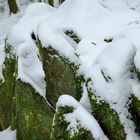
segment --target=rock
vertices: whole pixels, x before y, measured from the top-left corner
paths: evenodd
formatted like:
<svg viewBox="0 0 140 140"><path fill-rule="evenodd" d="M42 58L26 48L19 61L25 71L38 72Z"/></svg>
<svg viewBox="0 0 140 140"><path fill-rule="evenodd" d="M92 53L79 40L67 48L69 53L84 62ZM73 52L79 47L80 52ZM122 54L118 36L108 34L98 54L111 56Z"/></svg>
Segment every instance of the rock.
<svg viewBox="0 0 140 140"><path fill-rule="evenodd" d="M140 101L136 96L132 94L132 96L130 98L131 101L129 105L129 112L131 113L132 117L133 120L136 126L136 130L140 135Z"/></svg>
<svg viewBox="0 0 140 140"><path fill-rule="evenodd" d="M68 61L68 59L61 56L60 56L58 51L56 50L51 46L44 48L41 44L40 40L38 38L38 43L37 45L39 49L40 58L42 62L43 66L44 74L45 72L45 77L47 88L46 87L47 93L46 92L47 97L46 97L55 109L55 105L60 95L67 94L68 94L74 97L78 100L80 100L83 91L82 90L82 84L84 80L83 76L81 75L77 75L76 70L77 70L77 66L76 66L72 63Z"/></svg>
<svg viewBox="0 0 140 140"><path fill-rule="evenodd" d="M53 124L54 124L53 126L53 130L51 140L87 140L85 139L89 140L93 140L93 137L90 131L87 130L79 125L77 121L77 131L72 135L68 129L67 128L70 122L66 121L64 117L64 115L69 114L67 113L72 113L74 111L74 107L72 106L58 106L57 110L56 111Z"/></svg>
<svg viewBox="0 0 140 140"><path fill-rule="evenodd" d="M19 78L16 82L16 110L17 118L16 122L17 136L17 140L24 140L28 139L33 140L49 140L50 138L52 122L53 114L52 110L51 110L43 97L42 97L37 93L36 92L30 84L22 82Z"/></svg>
<svg viewBox="0 0 140 140"><path fill-rule="evenodd" d="M5 44L5 60L3 65L3 69L2 69L4 80L2 81L1 79L0 84L0 130L3 130L7 128L14 123L15 117L15 112L14 110L15 106L14 101L13 103L15 96L15 91L14 93L15 84L16 74L17 66L16 68L17 62L16 57L11 46L7 44Z"/></svg>
<svg viewBox="0 0 140 140"><path fill-rule="evenodd" d="M93 88L88 87L88 83L87 84L87 88L88 94L92 109L92 113L93 115L100 125L102 129L107 136L110 140L125 140L126 138L126 134L124 128L119 119L118 115L114 109L110 108L109 104L105 101L100 99L95 95L93 90L91 89ZM90 81L89 81L88 82L92 82Z"/></svg>

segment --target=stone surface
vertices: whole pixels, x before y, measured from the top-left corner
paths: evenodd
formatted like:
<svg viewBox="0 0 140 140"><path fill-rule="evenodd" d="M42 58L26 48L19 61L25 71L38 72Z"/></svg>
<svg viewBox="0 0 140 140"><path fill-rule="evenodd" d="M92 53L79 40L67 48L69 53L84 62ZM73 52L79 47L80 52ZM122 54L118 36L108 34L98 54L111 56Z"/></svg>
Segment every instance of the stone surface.
<svg viewBox="0 0 140 140"><path fill-rule="evenodd" d="M129 105L129 112L131 113L132 117L133 120L136 126L136 130L140 135L140 100L134 95L132 95L130 99L131 101Z"/></svg>
<svg viewBox="0 0 140 140"><path fill-rule="evenodd" d="M110 140L125 140L126 138L126 134L124 128L119 119L118 115L115 110L110 108L109 104L105 101L100 99L94 95L94 91L90 88L87 87L89 99L91 104L92 109L92 113L95 118L98 122L104 132Z"/></svg>
<svg viewBox="0 0 140 140"><path fill-rule="evenodd" d="M42 97L37 93L35 91L29 84L25 83L20 80L17 80L16 83L16 110L17 118L16 122L17 134L17 140L28 140L26 139L35 140L49 140L50 138L52 123L53 113L46 102L43 97Z"/></svg>
<svg viewBox="0 0 140 140"><path fill-rule="evenodd" d="M42 47L41 43L38 39L38 46L41 60L43 65L43 69L45 73L45 77L47 88L46 87L47 93L46 92L47 98L54 107L60 95L67 94L68 94L74 97L79 100L81 97L83 91L82 90L82 84L84 80L83 76L81 75L77 76L76 72L77 68L73 63L71 63L65 58L59 55L58 51L54 49L50 46L47 48Z"/></svg>
<svg viewBox="0 0 140 140"><path fill-rule="evenodd" d="M52 135L51 140L93 140L93 137L90 131L87 130L79 125L77 121L77 130L72 136L69 130L67 128L70 122L66 121L64 117L65 114L72 113L74 110L75 109L71 106L67 106L61 107L61 106L57 108L57 111L54 118L53 132Z"/></svg>
<svg viewBox="0 0 140 140"><path fill-rule="evenodd" d="M5 56L6 54L5 60L3 66L3 71L2 69L4 80L2 81L1 79L0 84L0 130L3 130L9 127L13 122L15 118L15 113L14 109L15 104L13 102L15 95L14 89L15 87L15 83L16 73L15 75L17 60L16 62L16 57L12 51L12 47L10 45L6 44L5 47Z"/></svg>

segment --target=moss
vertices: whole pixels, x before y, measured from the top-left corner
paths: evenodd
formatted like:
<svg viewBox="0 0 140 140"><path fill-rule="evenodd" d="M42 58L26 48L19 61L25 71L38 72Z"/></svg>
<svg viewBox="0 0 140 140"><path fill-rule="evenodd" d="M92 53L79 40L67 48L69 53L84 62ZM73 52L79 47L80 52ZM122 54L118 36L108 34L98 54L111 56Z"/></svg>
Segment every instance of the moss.
<svg viewBox="0 0 140 140"><path fill-rule="evenodd" d="M140 100L134 95L133 94L130 98L131 102L129 105L129 111L131 114L133 118L132 118L136 126L136 133L137 131L140 135Z"/></svg>
<svg viewBox="0 0 140 140"><path fill-rule="evenodd" d="M17 79L17 60L12 50L12 47L6 44L5 49L6 58L5 59L4 66L3 70L4 82L1 81L0 88L0 128L1 130L5 129L11 125L13 129L17 129L17 139L20 140L29 140L27 139L35 140L39 140L50 139L51 128L52 124L53 112L51 111L43 97L42 97L37 93L35 91L32 87L32 86L19 80L15 80Z"/></svg>
<svg viewBox="0 0 140 140"><path fill-rule="evenodd" d="M102 100L97 101L98 99L99 98L95 96L93 91L91 91L93 90L88 88L88 94L92 108L92 113L93 115L96 119L100 125L105 134L107 135L109 139L114 140L125 140L126 138L126 134L124 130L124 128L121 123L117 114L115 111L116 110L111 109L109 105L106 101Z"/></svg>
<svg viewBox="0 0 140 140"><path fill-rule="evenodd" d="M58 107L57 111L55 115L53 129L52 138L50 139L55 140L84 140L88 139L89 140L93 140L93 138L91 132L82 127L81 126L78 122L77 120L77 130L79 131L74 132L73 136L67 128L70 122L66 121L64 117L64 115L68 113L72 113L74 110L75 109L71 106L67 106L61 107L62 106Z"/></svg>
<svg viewBox="0 0 140 140"><path fill-rule="evenodd" d="M72 40L78 44L81 40L79 36L72 30L67 30L66 29L65 34L71 38Z"/></svg>
<svg viewBox="0 0 140 140"><path fill-rule="evenodd" d="M8 127L13 124L13 121L15 117L15 113L14 108L15 104L13 104L13 100L15 96L14 87L15 89L15 85L16 73L15 75L17 61L16 58L16 56L14 54L11 46L7 44L5 44L5 56L6 54L5 60L3 66L3 71L2 69L4 80L5 81L0 81L0 130L6 129Z"/></svg>
<svg viewBox="0 0 140 140"><path fill-rule="evenodd" d="M82 95L82 87L83 79L85 79L81 76L78 76L76 72L76 71L78 67L71 63L65 58L59 55L59 52L52 47L50 46L47 48L42 47L40 40L38 38L38 43L37 45L39 49L40 57L41 60L43 65L43 69L45 73L45 77L47 88L46 87L47 93L47 98L55 108L55 105L60 95L67 94L68 94L76 98L76 99L80 99Z"/></svg>
<svg viewBox="0 0 140 140"><path fill-rule="evenodd" d="M17 134L17 140L28 140L26 139L35 140L49 140L50 138L52 122L53 114L43 97L42 97L37 93L35 91L29 84L25 83L20 80L17 80L16 83L16 110L17 118L16 122Z"/></svg>

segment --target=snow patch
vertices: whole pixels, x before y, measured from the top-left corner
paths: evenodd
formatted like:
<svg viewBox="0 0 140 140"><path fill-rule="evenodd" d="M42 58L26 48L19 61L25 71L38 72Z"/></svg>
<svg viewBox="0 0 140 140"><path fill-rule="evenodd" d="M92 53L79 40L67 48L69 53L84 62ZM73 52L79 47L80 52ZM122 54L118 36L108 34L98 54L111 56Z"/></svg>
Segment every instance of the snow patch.
<svg viewBox="0 0 140 140"><path fill-rule="evenodd" d="M70 122L70 123L68 127L68 131L69 130L73 133L72 131L75 131L70 128L75 128L76 130L76 125L78 120L79 121L80 125L91 132L93 136L94 139L95 137L95 140L108 140L107 138L104 134L99 125L93 116L88 112L72 97L68 95L63 95L61 96L60 96L57 103L57 107L62 106L67 106L74 107L74 111L71 113L65 114L64 117L65 117L66 121Z"/></svg>

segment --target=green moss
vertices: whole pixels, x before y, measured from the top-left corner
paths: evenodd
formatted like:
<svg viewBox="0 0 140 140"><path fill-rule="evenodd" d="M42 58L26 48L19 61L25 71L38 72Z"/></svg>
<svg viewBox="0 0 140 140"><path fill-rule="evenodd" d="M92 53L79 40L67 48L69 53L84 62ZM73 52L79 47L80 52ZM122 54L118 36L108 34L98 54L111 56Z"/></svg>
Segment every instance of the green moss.
<svg viewBox="0 0 140 140"><path fill-rule="evenodd" d="M131 114L133 118L133 120L136 126L136 130L140 135L140 100L134 95L132 95L130 99L131 101L131 103L129 105L129 111Z"/></svg>
<svg viewBox="0 0 140 140"><path fill-rule="evenodd" d="M16 83L16 110L17 118L16 122L17 134L17 139L20 140L28 140L26 139L33 140L49 140L50 138L52 122L53 114L43 97L42 97L37 93L35 91L29 84L25 83L20 80L17 80Z"/></svg>
<svg viewBox="0 0 140 140"><path fill-rule="evenodd" d="M121 123L117 114L115 111L116 110L111 109L109 105L106 101L102 100L97 101L98 99L99 98L95 96L93 91L91 90L93 89L88 89L88 94L92 108L92 113L93 115L96 119L100 125L105 134L107 135L109 139L114 140L125 140L126 138L126 134L124 130L124 128Z"/></svg>
<svg viewBox="0 0 140 140"><path fill-rule="evenodd" d="M40 40L38 38L38 43L37 45L39 49L40 57L41 60L43 65L43 69L45 73L45 77L47 88L47 98L55 108L55 105L60 95L67 94L68 94L74 97L79 100L81 98L82 94L82 87L83 79L85 79L81 76L78 76L76 72L78 66L76 66L72 63L69 62L69 60L61 56L60 56L58 51L54 49L50 46L47 48L42 47Z"/></svg>
<svg viewBox="0 0 140 140"><path fill-rule="evenodd" d="M15 113L14 108L15 104L13 104L13 100L15 96L14 87L15 89L15 85L16 73L15 75L17 61L16 58L15 54L14 54L11 46L7 44L5 44L5 56L6 54L5 60L3 66L3 71L2 69L4 80L5 81L0 81L0 130L6 129L8 127L13 124L13 121L15 117Z"/></svg>
<svg viewBox="0 0 140 140"><path fill-rule="evenodd" d="M68 113L72 113L74 110L75 109L71 106L67 106L61 107L62 106L58 107L57 111L55 115L53 129L52 138L50 139L55 140L84 140L88 139L89 140L93 140L93 138L91 132L82 127L81 126L78 122L77 120L77 131L75 131L73 135L70 132L67 128L70 122L66 121L64 117L64 115Z"/></svg>
<svg viewBox="0 0 140 140"><path fill-rule="evenodd" d="M81 40L79 36L72 30L67 30L66 29L65 34L71 38L72 40L78 44Z"/></svg>

